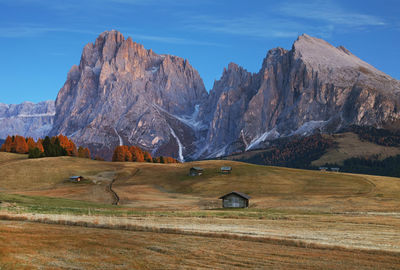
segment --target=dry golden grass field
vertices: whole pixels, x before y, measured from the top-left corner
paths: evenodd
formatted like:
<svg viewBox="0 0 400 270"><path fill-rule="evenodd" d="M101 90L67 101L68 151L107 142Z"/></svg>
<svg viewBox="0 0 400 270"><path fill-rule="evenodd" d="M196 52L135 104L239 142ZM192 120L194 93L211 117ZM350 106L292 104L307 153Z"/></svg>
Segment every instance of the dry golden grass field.
<svg viewBox="0 0 400 270"><path fill-rule="evenodd" d="M400 269L400 179L396 178L313 171L261 166L229 161L204 161L179 164L114 163L67 157L35 159L31 160L23 155L0 153L0 218L15 221L0 221L0 269L28 269L31 262L32 268L45 269L178 269L195 269L199 268L224 269L244 268L266 269ZM233 190L244 192L252 196L249 209L228 210L220 208L221 203L218 197ZM202 176L190 177L188 173L191 166L200 166L206 171ZM72 183L66 180L73 175L82 175L87 179L80 183ZM232 175L222 175L219 171L220 166L233 166ZM110 183L119 198L119 205L112 205L116 198L110 191ZM39 224L41 222L53 223L59 225Z"/></svg>
<svg viewBox="0 0 400 270"><path fill-rule="evenodd" d="M391 156L395 156L400 154L400 147L391 147L383 146L366 141L362 141L357 134L349 132L346 133L330 135L324 135L332 138L338 145L337 147L329 149L321 158L312 162L312 165L317 166L321 166L327 163L334 164L334 163L342 165L344 160L355 157L357 158L362 157L368 157L377 156L381 160Z"/></svg>
<svg viewBox="0 0 400 270"><path fill-rule="evenodd" d="M0 221L0 269L173 269L397 269L400 264L400 257L395 253L374 252L316 248L309 248L283 245L272 241L263 243L230 239L147 232L135 232L120 230L97 229L56 225L23 223L12 221Z"/></svg>

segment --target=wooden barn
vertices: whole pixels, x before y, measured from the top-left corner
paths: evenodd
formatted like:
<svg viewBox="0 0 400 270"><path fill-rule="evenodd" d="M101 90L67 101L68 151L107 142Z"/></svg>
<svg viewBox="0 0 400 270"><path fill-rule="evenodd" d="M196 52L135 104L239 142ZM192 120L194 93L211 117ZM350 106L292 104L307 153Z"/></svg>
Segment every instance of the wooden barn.
<svg viewBox="0 0 400 270"><path fill-rule="evenodd" d="M239 192L233 191L220 197L219 199L222 199L222 207L225 208L247 208L249 205L249 200L251 197L246 194Z"/></svg>
<svg viewBox="0 0 400 270"><path fill-rule="evenodd" d="M224 174L230 174L232 170L232 167L221 167L221 173Z"/></svg>
<svg viewBox="0 0 400 270"><path fill-rule="evenodd" d="M192 167L191 169L190 167L189 175L192 176L199 176L203 174L203 169L199 167Z"/></svg>
<svg viewBox="0 0 400 270"><path fill-rule="evenodd" d="M85 178L82 176L72 176L68 179L72 182L79 182L83 180Z"/></svg>

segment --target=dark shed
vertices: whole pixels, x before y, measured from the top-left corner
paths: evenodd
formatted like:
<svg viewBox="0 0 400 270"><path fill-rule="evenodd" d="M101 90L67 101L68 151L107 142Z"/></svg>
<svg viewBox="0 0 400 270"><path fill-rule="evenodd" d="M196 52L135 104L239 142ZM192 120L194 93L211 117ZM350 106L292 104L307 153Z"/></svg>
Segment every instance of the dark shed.
<svg viewBox="0 0 400 270"><path fill-rule="evenodd" d="M230 174L232 170L232 167L221 167L221 173L224 174Z"/></svg>
<svg viewBox="0 0 400 270"><path fill-rule="evenodd" d="M246 194L239 192L233 191L220 197L219 199L222 199L222 207L225 208L247 208L249 205L249 200L251 197Z"/></svg>
<svg viewBox="0 0 400 270"><path fill-rule="evenodd" d="M199 167L192 167L191 169L190 167L189 175L192 176L199 176L203 174L203 169Z"/></svg>
<svg viewBox="0 0 400 270"><path fill-rule="evenodd" d="M71 181L75 182L79 182L83 180L85 178L82 176L72 176L68 179Z"/></svg>

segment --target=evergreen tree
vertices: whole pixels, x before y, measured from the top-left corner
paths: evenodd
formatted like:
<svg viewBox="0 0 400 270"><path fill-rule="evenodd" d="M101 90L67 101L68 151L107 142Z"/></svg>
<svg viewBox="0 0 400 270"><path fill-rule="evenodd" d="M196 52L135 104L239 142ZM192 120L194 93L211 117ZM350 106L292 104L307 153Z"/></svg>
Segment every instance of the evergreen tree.
<svg viewBox="0 0 400 270"><path fill-rule="evenodd" d="M40 149L36 147L34 148L29 149L29 154L28 158L39 158L44 157L44 153L40 151Z"/></svg>

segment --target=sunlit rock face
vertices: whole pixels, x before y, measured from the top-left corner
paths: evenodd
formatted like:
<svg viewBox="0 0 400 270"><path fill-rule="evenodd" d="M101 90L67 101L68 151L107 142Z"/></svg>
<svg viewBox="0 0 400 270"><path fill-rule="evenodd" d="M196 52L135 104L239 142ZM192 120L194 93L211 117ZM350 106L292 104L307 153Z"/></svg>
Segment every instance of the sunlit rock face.
<svg viewBox="0 0 400 270"><path fill-rule="evenodd" d="M201 152L197 152L197 157L214 157L261 147L269 140L285 136L310 134L316 131L333 132L352 124L398 129L399 125L400 82L381 72L352 54L342 46L337 48L322 40L302 34L294 43L291 50L277 48L269 51L258 73L252 74L234 64L230 64L219 81L215 82L208 99L201 108L200 114L208 125L206 138Z"/></svg>
<svg viewBox="0 0 400 270"><path fill-rule="evenodd" d="M4 139L8 136L19 135L36 139L47 135L52 128L55 112L54 101L46 101L35 104L31 102L26 102L16 105L11 103L11 105L0 103L0 139Z"/></svg>
<svg viewBox="0 0 400 270"><path fill-rule="evenodd" d="M170 55L158 55L151 50L147 50L141 45L133 42L131 38L125 39L121 33L113 30L102 33L96 40L94 44L90 43L84 47L79 66L73 66L68 74L67 80L57 96L56 105L56 114L51 135L62 133L72 138L77 144L89 146L92 152L109 158L114 148L118 145L136 145L157 155L168 155L182 160L197 150L193 143L196 139L195 128L196 123L193 118L197 113L198 107L208 96L201 78L196 70L184 59Z"/></svg>
<svg viewBox="0 0 400 270"><path fill-rule="evenodd" d="M50 135L63 134L71 138L79 145L90 147L92 154L110 158L116 145L136 145L156 155L168 155L182 160L215 157L262 147L275 138L297 135L306 135L316 132L333 132L350 125L365 125L395 129L399 129L400 82L383 73L356 57L343 47L335 47L322 40L305 35L300 36L289 50L275 48L268 52L258 73L250 73L233 63L229 64L210 92L206 91L198 72L184 59L169 55L159 55L113 30L102 33L93 44L89 43L84 47L80 64L72 67L62 88L59 92L55 105L56 111Z"/></svg>

